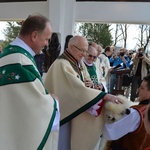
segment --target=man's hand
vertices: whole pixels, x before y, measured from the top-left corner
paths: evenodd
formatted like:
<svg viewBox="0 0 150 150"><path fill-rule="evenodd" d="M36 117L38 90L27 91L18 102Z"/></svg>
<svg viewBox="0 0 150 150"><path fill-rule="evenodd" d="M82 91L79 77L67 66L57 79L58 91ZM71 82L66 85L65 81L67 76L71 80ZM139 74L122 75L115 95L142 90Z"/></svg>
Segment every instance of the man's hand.
<svg viewBox="0 0 150 150"><path fill-rule="evenodd" d="M94 85L94 89L102 90L103 89L103 85L101 84L97 84L99 85Z"/></svg>
<svg viewBox="0 0 150 150"><path fill-rule="evenodd" d="M93 87L93 82L91 80L87 79L86 78L84 82L86 87Z"/></svg>

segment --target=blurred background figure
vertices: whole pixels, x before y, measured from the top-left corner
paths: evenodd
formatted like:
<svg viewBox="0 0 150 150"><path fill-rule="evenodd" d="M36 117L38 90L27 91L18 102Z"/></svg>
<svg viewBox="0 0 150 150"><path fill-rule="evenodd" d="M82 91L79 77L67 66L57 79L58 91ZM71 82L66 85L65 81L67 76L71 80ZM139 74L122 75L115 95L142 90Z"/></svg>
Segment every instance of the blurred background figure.
<svg viewBox="0 0 150 150"><path fill-rule="evenodd" d="M40 73L41 77L43 76L44 68L44 55L42 51L41 52L40 54L36 54L34 57L37 67L37 68Z"/></svg>
<svg viewBox="0 0 150 150"><path fill-rule="evenodd" d="M128 56L131 61L133 57L133 50L128 50Z"/></svg>
<svg viewBox="0 0 150 150"><path fill-rule="evenodd" d="M49 68L55 60L56 60L60 53L61 49L61 45L59 41L59 39L57 33L52 33L52 36L50 40L49 39L49 44L47 48L46 46L43 50L44 56L44 71L47 72Z"/></svg>
<svg viewBox="0 0 150 150"><path fill-rule="evenodd" d="M98 47L97 52L97 58L95 62L95 64L97 68L98 71L97 71L100 77L100 79L102 82L104 77L105 79L105 65L101 58L100 58L102 51L103 53L103 49L100 44L99 46L98 44L98 46L97 49Z"/></svg>
<svg viewBox="0 0 150 150"><path fill-rule="evenodd" d="M88 46L91 46L95 48L97 51L98 49L98 44L94 42L92 42L88 44L90 45Z"/></svg>
<svg viewBox="0 0 150 150"><path fill-rule="evenodd" d="M128 60L130 63L130 67L129 65L130 71L130 73L126 74L123 75L123 79L122 84L124 91L124 95L128 98L129 98L131 90L131 86L133 74L132 70L133 66L133 61L132 60L133 54L133 50L127 50L125 47L124 49L124 55L127 61Z"/></svg>
<svg viewBox="0 0 150 150"><path fill-rule="evenodd" d="M134 55L134 51L132 50L128 50L128 51L127 55L130 60L130 68L132 72L133 65L133 61L132 60Z"/></svg>
<svg viewBox="0 0 150 150"><path fill-rule="evenodd" d="M110 46L106 46L109 47L110 47L111 52L113 52L108 56L109 60L111 57L115 58L117 54L116 49L116 47L112 45ZM110 66L113 66L113 64L114 63L110 62Z"/></svg>
<svg viewBox="0 0 150 150"><path fill-rule="evenodd" d="M134 74L131 86L131 101L134 101L137 96L138 92L137 94L137 90L141 84L141 83L143 79L148 73L147 65L150 65L150 60L146 55L144 49L145 48L139 48L136 54L135 55L132 60L133 62L133 76Z"/></svg>
<svg viewBox="0 0 150 150"><path fill-rule="evenodd" d="M64 50L68 49L68 44L69 40L74 36L72 35L67 35L65 39L65 41Z"/></svg>
<svg viewBox="0 0 150 150"><path fill-rule="evenodd" d="M115 69L123 69L131 67L130 66L130 59L125 55L124 48L121 48L118 53L118 56L114 57L112 57L111 56L110 61L113 65L113 68L118 67ZM114 93L113 92L114 86L115 86L116 78L116 74L112 73L114 74L111 74L110 79L110 94Z"/></svg>
<svg viewBox="0 0 150 150"><path fill-rule="evenodd" d="M103 65L105 70L104 77L106 82L106 86L109 93L110 93L110 71L112 70L110 64L109 57L111 57L113 55L114 51L114 46L107 46L104 51L104 52L100 54L99 59L100 57L101 62Z"/></svg>

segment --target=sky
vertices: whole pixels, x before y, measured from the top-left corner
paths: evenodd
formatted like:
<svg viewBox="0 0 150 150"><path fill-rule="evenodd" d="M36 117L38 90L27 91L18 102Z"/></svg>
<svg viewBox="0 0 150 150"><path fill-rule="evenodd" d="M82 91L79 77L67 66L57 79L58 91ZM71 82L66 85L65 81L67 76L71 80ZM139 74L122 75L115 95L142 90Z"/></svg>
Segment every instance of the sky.
<svg viewBox="0 0 150 150"><path fill-rule="evenodd" d="M5 40L5 35L4 37L3 31L6 27L6 22L2 21L0 21L0 40Z"/></svg>
<svg viewBox="0 0 150 150"><path fill-rule="evenodd" d="M128 39L127 44L127 48L130 47L128 48L134 49L136 47L137 39L136 39L138 36L139 30L138 32L137 25L135 26L136 25L131 25L131 26L128 32Z"/></svg>
<svg viewBox="0 0 150 150"><path fill-rule="evenodd" d="M136 49L137 41L137 39L139 35L138 36L139 32L139 26L138 28L139 25L132 24L130 25L129 26L127 32L127 43L126 48L129 49ZM121 42L120 44L119 41L117 46L122 47L123 47L123 43Z"/></svg>

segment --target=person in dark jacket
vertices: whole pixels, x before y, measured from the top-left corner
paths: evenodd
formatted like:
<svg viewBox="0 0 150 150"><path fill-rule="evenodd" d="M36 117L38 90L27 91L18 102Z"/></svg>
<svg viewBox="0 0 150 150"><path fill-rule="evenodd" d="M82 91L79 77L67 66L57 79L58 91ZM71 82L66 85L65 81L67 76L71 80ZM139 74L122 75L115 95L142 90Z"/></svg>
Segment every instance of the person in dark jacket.
<svg viewBox="0 0 150 150"><path fill-rule="evenodd" d="M74 36L72 35L67 35L65 39L64 51L65 50L67 50L68 46L68 44L69 40Z"/></svg>
<svg viewBox="0 0 150 150"><path fill-rule="evenodd" d="M54 61L56 60L60 53L61 49L61 45L59 41L59 39L57 33L52 33L52 36L50 40L49 39L49 44L47 48L46 46L43 50L45 56L44 59L44 67L46 73L47 71Z"/></svg>
<svg viewBox="0 0 150 150"><path fill-rule="evenodd" d="M44 61L44 55L42 51L40 54L36 54L34 57L37 67L37 68L40 73L41 77L43 76L43 71L44 71L43 67Z"/></svg>

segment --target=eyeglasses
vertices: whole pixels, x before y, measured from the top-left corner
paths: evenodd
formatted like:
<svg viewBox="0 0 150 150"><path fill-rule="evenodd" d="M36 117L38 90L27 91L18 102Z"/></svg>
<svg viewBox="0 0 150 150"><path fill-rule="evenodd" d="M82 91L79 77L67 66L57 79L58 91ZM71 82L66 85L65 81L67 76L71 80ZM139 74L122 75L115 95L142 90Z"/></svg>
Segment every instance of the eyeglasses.
<svg viewBox="0 0 150 150"><path fill-rule="evenodd" d="M80 51L85 55L89 54L87 52L89 51L81 49L74 45L73 46Z"/></svg>
<svg viewBox="0 0 150 150"><path fill-rule="evenodd" d="M94 60L98 57L96 56L94 56L90 54L88 54L89 59L90 58L93 58Z"/></svg>

